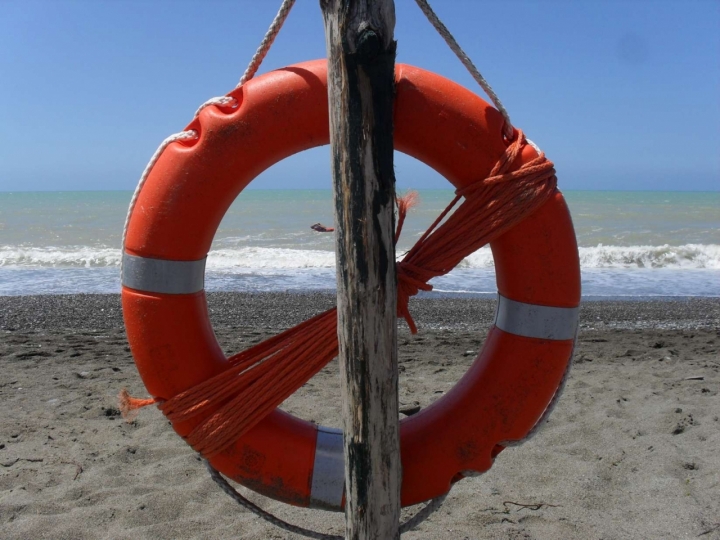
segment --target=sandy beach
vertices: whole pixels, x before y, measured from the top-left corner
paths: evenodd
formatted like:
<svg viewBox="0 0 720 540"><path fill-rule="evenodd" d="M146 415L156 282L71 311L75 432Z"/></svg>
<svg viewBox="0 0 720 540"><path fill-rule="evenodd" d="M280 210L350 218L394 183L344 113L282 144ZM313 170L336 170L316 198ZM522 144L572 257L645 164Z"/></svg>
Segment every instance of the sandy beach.
<svg viewBox="0 0 720 540"><path fill-rule="evenodd" d="M687 299L644 302L602 301L584 303L574 367L559 406L539 434L524 446L503 451L488 474L457 483L441 510L403 539L720 539L720 299ZM0 297L0 403L0 539L204 539L300 539L273 527L238 506L217 488L192 450L173 431L157 409L146 409L130 424L118 415L116 395L125 386L135 396L146 396L125 337L118 295ZM412 300L411 309L421 333L412 337L404 326L400 333L401 405L425 407L449 389L465 372L479 350L494 315L494 300L453 298ZM334 295L210 293L209 304L217 337L225 352L234 353L333 305ZM286 411L325 425L339 426L339 385L335 360L282 406ZM343 517L339 514L290 507L241 489L251 500L288 521L328 533L343 534Z"/></svg>

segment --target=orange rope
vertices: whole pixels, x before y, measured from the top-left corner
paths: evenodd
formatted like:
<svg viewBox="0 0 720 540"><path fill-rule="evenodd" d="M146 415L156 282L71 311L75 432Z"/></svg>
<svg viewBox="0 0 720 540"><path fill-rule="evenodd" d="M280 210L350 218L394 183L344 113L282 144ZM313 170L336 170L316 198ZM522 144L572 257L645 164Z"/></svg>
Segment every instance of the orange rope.
<svg viewBox="0 0 720 540"><path fill-rule="evenodd" d="M153 398L141 399L143 398L135 398L131 397L127 389L123 388L120 392L118 398L120 412L125 419L129 422L135 418L139 409L160 402L160 400Z"/></svg>
<svg viewBox="0 0 720 540"><path fill-rule="evenodd" d="M456 191L456 196L397 266L398 280L398 316L405 318L413 334L417 329L408 309L409 299L421 290L432 290L429 281L450 271L466 257L502 234L546 202L556 189L556 180L554 166L542 153L536 158L515 170L511 170L527 142L521 130L495 166L487 178ZM461 198L466 199L450 214Z"/></svg>
<svg viewBox="0 0 720 540"><path fill-rule="evenodd" d="M415 191L409 191L404 195L397 198L398 216L398 220L394 240L396 245L400 237L406 216L409 210L419 204L419 194Z"/></svg>
<svg viewBox="0 0 720 540"><path fill-rule="evenodd" d="M221 373L165 401L154 399L141 400L130 397L125 389L120 393L121 410L126 417L141 408L155 403L174 424L201 415L205 417L186 438L189 445L208 458L224 450L268 415L338 354L336 309L333 308L246 350L228 359L228 368ZM398 285L398 316L405 318L413 334L417 329L408 308L409 298L422 290L431 291L430 279L446 274L466 257L502 234L542 205L556 190L556 179L553 164L542 155L517 169L513 169L527 141L520 131L487 178L458 191L450 204L397 265ZM398 199L398 221L395 239L397 243L408 209L417 204L417 193L411 192Z"/></svg>

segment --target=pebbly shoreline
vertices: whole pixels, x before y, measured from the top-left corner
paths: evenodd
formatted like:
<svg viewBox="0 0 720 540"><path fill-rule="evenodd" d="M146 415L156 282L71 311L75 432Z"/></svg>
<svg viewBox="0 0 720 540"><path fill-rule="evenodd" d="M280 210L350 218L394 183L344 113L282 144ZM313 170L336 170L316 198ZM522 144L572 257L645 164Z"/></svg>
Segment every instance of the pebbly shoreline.
<svg viewBox="0 0 720 540"><path fill-rule="evenodd" d="M123 327L120 296L116 294L82 294L74 295L0 296L0 330L51 330L114 329ZM582 302L580 317L580 330L609 328L622 329L711 329L720 327L720 298L692 298L632 301L599 300ZM207 294L211 320L215 327L259 327L283 330L335 305L335 294L331 292L297 293L254 293L216 292ZM479 330L487 328L494 320L495 300L475 298L424 298L411 299L411 313L420 328L437 329Z"/></svg>

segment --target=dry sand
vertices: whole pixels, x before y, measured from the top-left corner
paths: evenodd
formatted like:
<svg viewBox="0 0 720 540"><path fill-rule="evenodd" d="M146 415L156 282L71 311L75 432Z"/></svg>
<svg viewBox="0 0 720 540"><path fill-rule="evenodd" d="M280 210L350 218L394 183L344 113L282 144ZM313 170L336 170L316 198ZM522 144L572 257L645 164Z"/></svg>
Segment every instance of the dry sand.
<svg viewBox="0 0 720 540"><path fill-rule="evenodd" d="M442 509L404 539L720 539L720 301L716 300L633 302L593 302L584 304L575 364L565 394L543 431L525 446L504 451L487 474L456 484ZM276 529L239 507L219 491L189 447L182 442L157 410L146 410L130 425L121 419L115 405L119 388L128 387L133 395L145 395L126 342L117 295L0 297L0 399L3 413L0 423L0 539L73 539L300 538ZM453 385L472 362L492 319L494 302L485 300L429 299L413 301L412 308L422 332L414 337L400 330L401 403L427 405ZM218 339L227 352L235 352L332 304L332 295L273 295L213 294L209 300ZM283 405L287 411L326 425L339 425L338 370L334 362ZM292 522L341 535L344 518L337 514L293 508L242 490L250 499Z"/></svg>

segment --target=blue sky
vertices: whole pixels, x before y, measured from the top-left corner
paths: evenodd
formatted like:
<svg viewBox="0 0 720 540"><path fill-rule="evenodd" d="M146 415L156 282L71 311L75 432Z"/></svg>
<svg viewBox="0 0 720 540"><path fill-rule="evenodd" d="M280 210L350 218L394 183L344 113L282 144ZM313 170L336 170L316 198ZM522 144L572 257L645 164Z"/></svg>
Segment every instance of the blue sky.
<svg viewBox="0 0 720 540"><path fill-rule="evenodd" d="M434 0L433 6L502 98L513 119L555 161L561 186L567 189L649 189L720 190L720 4L717 0L495 1ZM279 0L183 1L132 1L0 0L0 190L64 190L133 189L145 164L161 140L185 127L199 103L230 90L239 78L279 6ZM441 73L476 91L481 92L411 0L396 0L398 60ZM260 71L326 55L322 22L317 0L299 0ZM318 149L289 159L264 173L252 186L264 188L328 188L330 184L328 150ZM397 158L396 168L399 187L448 187L447 183L422 165L407 158Z"/></svg>

